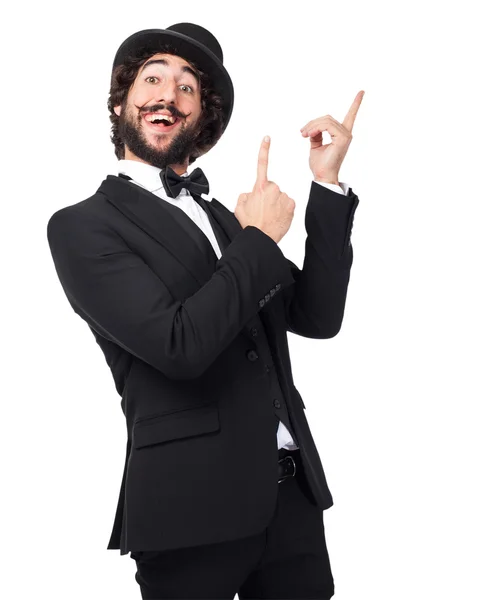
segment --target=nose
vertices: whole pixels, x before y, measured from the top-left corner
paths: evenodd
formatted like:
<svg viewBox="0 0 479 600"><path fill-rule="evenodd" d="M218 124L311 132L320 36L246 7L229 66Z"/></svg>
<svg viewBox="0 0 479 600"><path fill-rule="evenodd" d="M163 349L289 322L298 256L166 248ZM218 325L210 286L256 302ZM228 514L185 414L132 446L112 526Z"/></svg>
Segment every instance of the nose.
<svg viewBox="0 0 479 600"><path fill-rule="evenodd" d="M161 83L156 89L156 99L155 97L157 103L163 103L167 105L171 104L175 104L177 97L177 87L176 83L174 79L169 79L161 82Z"/></svg>

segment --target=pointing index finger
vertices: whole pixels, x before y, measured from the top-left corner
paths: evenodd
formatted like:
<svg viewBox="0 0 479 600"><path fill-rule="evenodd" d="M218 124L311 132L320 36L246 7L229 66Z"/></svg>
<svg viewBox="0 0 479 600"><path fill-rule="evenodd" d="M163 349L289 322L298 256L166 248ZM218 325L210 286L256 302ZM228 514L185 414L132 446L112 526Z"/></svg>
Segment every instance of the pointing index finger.
<svg viewBox="0 0 479 600"><path fill-rule="evenodd" d="M363 98L365 93L362 89L356 96L342 124L351 132L354 124L355 119Z"/></svg>
<svg viewBox="0 0 479 600"><path fill-rule="evenodd" d="M259 152L258 160L257 173L257 179L256 183L259 184L265 183L267 180L267 173L269 156L270 140L270 136L265 136L262 141Z"/></svg>

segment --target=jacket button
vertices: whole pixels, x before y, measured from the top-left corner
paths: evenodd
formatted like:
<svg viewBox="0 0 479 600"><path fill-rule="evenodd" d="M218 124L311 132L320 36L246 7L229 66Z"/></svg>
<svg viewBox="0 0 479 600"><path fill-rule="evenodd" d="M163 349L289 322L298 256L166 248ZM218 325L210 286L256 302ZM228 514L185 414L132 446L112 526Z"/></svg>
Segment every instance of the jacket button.
<svg viewBox="0 0 479 600"><path fill-rule="evenodd" d="M250 331L250 334L254 337L256 337L258 334L258 330L256 328L252 328Z"/></svg>
<svg viewBox="0 0 479 600"><path fill-rule="evenodd" d="M265 299L267 303L269 301L271 297L269 293L265 295Z"/></svg>
<svg viewBox="0 0 479 600"><path fill-rule="evenodd" d="M279 400L275 399L274 399L273 403L275 408L279 409L281 406L281 404Z"/></svg>
<svg viewBox="0 0 479 600"><path fill-rule="evenodd" d="M276 292L275 288L272 288L270 291L270 296L273 297Z"/></svg>
<svg viewBox="0 0 479 600"><path fill-rule="evenodd" d="M264 306L265 302L264 298L263 300L262 298L259 302L259 306L262 308Z"/></svg>
<svg viewBox="0 0 479 600"><path fill-rule="evenodd" d="M281 284L277 284L275 287L276 291L277 291L281 288Z"/></svg>
<svg viewBox="0 0 479 600"><path fill-rule="evenodd" d="M259 357L256 351L254 350L250 350L247 352L247 356L248 360L253 361L257 360Z"/></svg>

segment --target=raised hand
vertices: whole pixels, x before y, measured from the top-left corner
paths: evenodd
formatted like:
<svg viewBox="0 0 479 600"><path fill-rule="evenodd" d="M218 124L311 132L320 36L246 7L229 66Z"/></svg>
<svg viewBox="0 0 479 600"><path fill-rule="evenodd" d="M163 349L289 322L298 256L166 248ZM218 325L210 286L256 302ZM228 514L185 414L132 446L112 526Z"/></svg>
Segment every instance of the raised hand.
<svg viewBox="0 0 479 600"><path fill-rule="evenodd" d="M303 136L310 138L311 145L310 150L309 165L316 180L338 184L339 170L352 140L352 130L356 116L365 93L364 91L360 91L353 102L342 124L337 121L329 115L317 118L307 123L301 130ZM323 145L322 131L327 131L331 137L331 143Z"/></svg>

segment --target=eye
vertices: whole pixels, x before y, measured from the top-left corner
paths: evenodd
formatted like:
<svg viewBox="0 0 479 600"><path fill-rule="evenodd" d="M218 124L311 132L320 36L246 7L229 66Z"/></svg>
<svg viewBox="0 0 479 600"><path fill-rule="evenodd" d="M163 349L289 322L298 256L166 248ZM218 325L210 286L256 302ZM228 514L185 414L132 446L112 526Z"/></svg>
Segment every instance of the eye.
<svg viewBox="0 0 479 600"><path fill-rule="evenodd" d="M194 89L190 86L185 84L181 84L180 87L184 87L189 88L189 93L194 93ZM147 80L157 80L159 79L155 76L149 76L145 78L146 83L147 82L150 82Z"/></svg>

